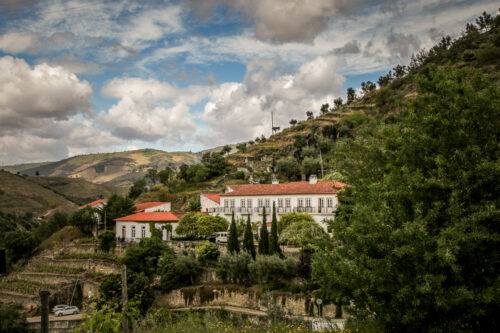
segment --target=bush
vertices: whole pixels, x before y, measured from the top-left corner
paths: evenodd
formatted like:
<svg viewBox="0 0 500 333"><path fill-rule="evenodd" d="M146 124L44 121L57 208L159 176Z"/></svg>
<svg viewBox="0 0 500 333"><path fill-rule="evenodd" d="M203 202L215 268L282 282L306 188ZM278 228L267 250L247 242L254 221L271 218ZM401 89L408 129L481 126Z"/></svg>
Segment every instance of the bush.
<svg viewBox="0 0 500 333"><path fill-rule="evenodd" d="M29 258L34 250L38 244L34 236L31 232L25 231L12 231L5 234L5 244L7 251L7 255L13 263L18 260L24 258Z"/></svg>
<svg viewBox="0 0 500 333"><path fill-rule="evenodd" d="M216 274L224 283L228 283L247 284L251 282L248 266L252 260L252 256L244 251L234 254L225 253L220 256L217 265L217 269Z"/></svg>
<svg viewBox="0 0 500 333"><path fill-rule="evenodd" d="M192 199L189 201L189 211L194 212L200 212L201 208L201 204L200 199L201 198L197 197Z"/></svg>
<svg viewBox="0 0 500 333"><path fill-rule="evenodd" d="M294 158L290 156L291 157L285 157L281 158L277 161L277 165L276 167L277 171L280 176L285 177L289 180L292 181L299 179L301 175L301 169L299 164Z"/></svg>
<svg viewBox="0 0 500 333"><path fill-rule="evenodd" d="M115 248L116 244L115 237L114 233L110 231L107 231L99 235L99 250L106 252L108 252L113 248Z"/></svg>
<svg viewBox="0 0 500 333"><path fill-rule="evenodd" d="M154 274L159 272L161 268L161 262L160 258L171 257L173 252L170 247L157 238L142 238L138 246L134 246L128 249L122 262L132 271L138 273L143 272L145 275L150 277Z"/></svg>
<svg viewBox="0 0 500 333"><path fill-rule="evenodd" d="M245 173L242 171L237 171L236 173L235 171L233 178L235 179L244 180L245 178Z"/></svg>
<svg viewBox="0 0 500 333"><path fill-rule="evenodd" d="M97 224L98 214L94 209L89 206L84 208L77 211L70 216L69 224L74 226L78 228L83 234L88 235L92 235L94 228Z"/></svg>
<svg viewBox="0 0 500 333"><path fill-rule="evenodd" d="M182 255L174 260L164 267L161 278L161 288L163 292L168 292L175 289L194 284L197 280L197 278L200 274L201 267L197 260L193 256L187 255Z"/></svg>
<svg viewBox="0 0 500 333"><path fill-rule="evenodd" d="M198 258L200 262L204 263L212 261L217 261L218 257L219 259L220 252L216 244L214 244L207 241L205 243L198 248Z"/></svg>
<svg viewBox="0 0 500 333"><path fill-rule="evenodd" d="M256 261L249 263L248 268L250 274L258 283L269 284L274 288L279 288L287 280L288 280L296 274L296 262L292 259L281 259L278 255L266 256L257 256Z"/></svg>
<svg viewBox="0 0 500 333"><path fill-rule="evenodd" d="M22 333L27 332L28 328L25 316L20 314L20 306L4 305L0 303L0 333Z"/></svg>

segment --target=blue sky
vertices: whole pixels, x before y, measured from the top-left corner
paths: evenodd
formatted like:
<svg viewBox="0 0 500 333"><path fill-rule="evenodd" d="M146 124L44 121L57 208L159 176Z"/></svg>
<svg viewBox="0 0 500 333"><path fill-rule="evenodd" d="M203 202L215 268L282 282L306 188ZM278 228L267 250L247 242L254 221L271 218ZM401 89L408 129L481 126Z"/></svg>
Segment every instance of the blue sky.
<svg viewBox="0 0 500 333"><path fill-rule="evenodd" d="M335 97L344 97L347 87L358 88L362 81L374 81L398 64L407 64L412 54L431 47L444 35L458 36L467 22L471 22L485 10L493 14L499 7L495 1L369 0L317 0L309 2L298 0L229 0L140 1L43 0L39 1L0 0L0 164L55 160L79 154L117 151L149 147L172 151L176 150L197 151L219 145L247 141L261 135L270 135L270 113L274 112L276 125L286 127L290 119L304 119L308 109L318 113L322 103L331 103Z"/></svg>

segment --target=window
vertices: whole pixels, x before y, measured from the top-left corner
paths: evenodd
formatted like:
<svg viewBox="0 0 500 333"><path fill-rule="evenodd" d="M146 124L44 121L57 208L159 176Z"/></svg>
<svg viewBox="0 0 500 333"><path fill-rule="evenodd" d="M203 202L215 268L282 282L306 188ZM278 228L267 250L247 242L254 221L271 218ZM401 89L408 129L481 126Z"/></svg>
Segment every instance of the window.
<svg viewBox="0 0 500 333"><path fill-rule="evenodd" d="M132 226L131 233L131 238L135 238L136 237L136 233L135 226Z"/></svg>
<svg viewBox="0 0 500 333"><path fill-rule="evenodd" d="M333 200L332 198L328 198L327 201L327 207L329 208L333 208Z"/></svg>
<svg viewBox="0 0 500 333"><path fill-rule="evenodd" d="M324 198L319 198L318 201L318 207L320 208L324 208Z"/></svg>
<svg viewBox="0 0 500 333"><path fill-rule="evenodd" d="M225 208L229 208L229 200L225 199L227 200L224 200L224 206Z"/></svg>
<svg viewBox="0 0 500 333"><path fill-rule="evenodd" d="M263 206L263 199L258 199L258 208L262 208Z"/></svg>
<svg viewBox="0 0 500 333"><path fill-rule="evenodd" d="M278 208L283 208L283 199L278 199Z"/></svg>
<svg viewBox="0 0 500 333"><path fill-rule="evenodd" d="M233 208L235 207L235 201L236 200L232 199L230 201L230 207Z"/></svg>
<svg viewBox="0 0 500 333"><path fill-rule="evenodd" d="M122 238L126 238L126 226L122 226Z"/></svg>
<svg viewBox="0 0 500 333"><path fill-rule="evenodd" d="M291 208L291 200L289 199L285 199L285 207L287 208Z"/></svg>
<svg viewBox="0 0 500 333"><path fill-rule="evenodd" d="M245 208L245 202L246 204L245 199L241 199L241 203L240 204L241 208Z"/></svg>
<svg viewBox="0 0 500 333"><path fill-rule="evenodd" d="M248 199L247 202L247 208L252 208L252 199Z"/></svg>
<svg viewBox="0 0 500 333"><path fill-rule="evenodd" d="M265 199L265 206L266 208L270 208L270 199Z"/></svg>
<svg viewBox="0 0 500 333"><path fill-rule="evenodd" d="M304 199L300 198L298 200L298 207L301 208L303 207Z"/></svg>
<svg viewBox="0 0 500 333"><path fill-rule="evenodd" d="M311 200L310 198L306 198L305 201L307 209L308 208L312 207L311 206Z"/></svg>
<svg viewBox="0 0 500 333"><path fill-rule="evenodd" d="M146 236L146 228L147 227L143 226L141 228L141 238L145 238Z"/></svg>

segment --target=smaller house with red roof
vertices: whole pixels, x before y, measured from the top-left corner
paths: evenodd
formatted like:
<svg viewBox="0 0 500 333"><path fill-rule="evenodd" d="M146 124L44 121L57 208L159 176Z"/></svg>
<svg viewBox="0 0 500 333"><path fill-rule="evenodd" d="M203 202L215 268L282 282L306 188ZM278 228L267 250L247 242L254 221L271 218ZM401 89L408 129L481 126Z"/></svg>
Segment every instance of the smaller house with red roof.
<svg viewBox="0 0 500 333"><path fill-rule="evenodd" d="M170 212L171 210L171 203L169 202L147 202L145 203L140 203L135 205L136 210L135 211L136 213L143 212Z"/></svg>
<svg viewBox="0 0 500 333"><path fill-rule="evenodd" d="M126 242L137 242L142 238L147 238L151 237L151 231L150 227L153 226L161 232L162 240L169 240L174 236L176 236L175 230L179 222L179 218L170 212L160 211L143 212L145 211L116 219L116 237Z"/></svg>
<svg viewBox="0 0 500 333"><path fill-rule="evenodd" d="M95 201L88 203L79 207L80 209L88 207L95 208L102 208L107 203L108 199L104 199L106 198L102 199L96 200Z"/></svg>

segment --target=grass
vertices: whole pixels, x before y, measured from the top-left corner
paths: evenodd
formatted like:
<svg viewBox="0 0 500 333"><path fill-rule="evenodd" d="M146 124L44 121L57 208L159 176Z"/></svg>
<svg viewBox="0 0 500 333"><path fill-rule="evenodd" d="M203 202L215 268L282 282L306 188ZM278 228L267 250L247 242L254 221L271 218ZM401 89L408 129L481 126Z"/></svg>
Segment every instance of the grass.
<svg viewBox="0 0 500 333"><path fill-rule="evenodd" d="M79 268L63 266L58 266L48 265L38 264L34 266L34 271L39 272L53 273L68 274L77 274L87 271L83 268Z"/></svg>

